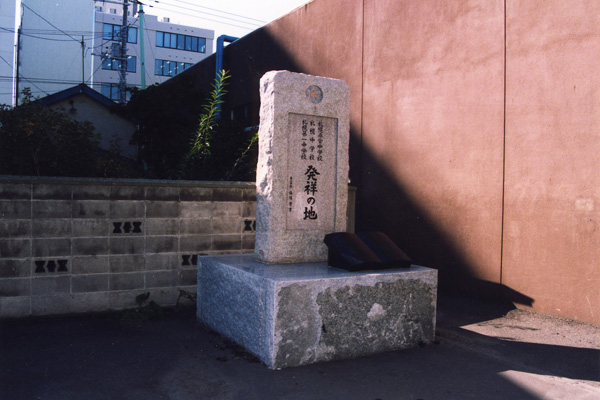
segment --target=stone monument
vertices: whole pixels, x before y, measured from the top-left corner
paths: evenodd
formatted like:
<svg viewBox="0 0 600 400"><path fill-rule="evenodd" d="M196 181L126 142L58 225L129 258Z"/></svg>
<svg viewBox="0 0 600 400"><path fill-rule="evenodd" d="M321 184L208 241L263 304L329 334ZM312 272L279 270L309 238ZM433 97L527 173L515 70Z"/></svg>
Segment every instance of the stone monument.
<svg viewBox="0 0 600 400"><path fill-rule="evenodd" d="M346 212L348 195L349 89L346 83L340 80L318 77L286 71L270 71L261 78L261 99L259 139L259 156L257 170L257 219L255 253L258 260L269 263L312 262L327 260L327 249L323 242L325 234L346 230Z"/></svg>
<svg viewBox="0 0 600 400"><path fill-rule="evenodd" d="M349 358L416 346L434 340L437 290L437 270L413 265L408 268L394 270L350 272L328 266L325 234L346 230L346 218L348 174L349 90L343 81L282 71L266 73L261 82L261 124L259 132L259 163L257 171L257 228L255 254L198 257L198 300L197 317L209 327L240 344L271 368L283 368L342 358Z"/></svg>

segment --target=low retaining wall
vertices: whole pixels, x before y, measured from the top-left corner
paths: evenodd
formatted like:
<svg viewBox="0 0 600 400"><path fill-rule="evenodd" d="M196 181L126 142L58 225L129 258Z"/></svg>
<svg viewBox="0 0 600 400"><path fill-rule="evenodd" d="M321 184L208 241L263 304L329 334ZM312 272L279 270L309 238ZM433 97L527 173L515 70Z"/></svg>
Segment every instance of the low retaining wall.
<svg viewBox="0 0 600 400"><path fill-rule="evenodd" d="M0 176L0 318L108 311L136 307L135 296L150 291L150 298L162 306L176 305L181 290L196 294L196 260L198 255L244 253L254 250L256 204L254 183L119 180L6 177ZM180 301L192 304L187 298Z"/></svg>

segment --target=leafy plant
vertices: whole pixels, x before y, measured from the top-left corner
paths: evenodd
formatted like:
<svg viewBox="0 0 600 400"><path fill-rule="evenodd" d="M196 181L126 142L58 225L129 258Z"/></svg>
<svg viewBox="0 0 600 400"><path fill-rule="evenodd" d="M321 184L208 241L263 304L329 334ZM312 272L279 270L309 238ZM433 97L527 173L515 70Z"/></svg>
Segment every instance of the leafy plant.
<svg viewBox="0 0 600 400"><path fill-rule="evenodd" d="M144 177L151 179L179 179L182 161L189 151L191 138L198 125L198 116L202 111L202 104L197 100L205 97L207 93L195 87L192 77L183 75L172 78L164 84L151 86L144 90L134 90L131 99L125 106L126 115L137 122L137 128L133 138L133 144L138 144L140 160L144 166Z"/></svg>
<svg viewBox="0 0 600 400"><path fill-rule="evenodd" d="M230 76L227 71L221 70L217 75L213 84L211 93L202 107L202 112L199 117L199 123L195 133L192 138L191 146L181 166L179 177L183 179L222 180L242 180L255 178L249 172L254 171L255 166L248 167L245 162L249 158L249 154L256 148L257 132L244 127L241 122L233 119L227 119L219 120L220 107L224 102L223 96L227 93L225 87ZM240 147L236 152L235 147Z"/></svg>
<svg viewBox="0 0 600 400"><path fill-rule="evenodd" d="M119 149L115 147L108 151L101 151L99 135L95 133L93 125L88 122L79 122L73 119L63 109L53 109L35 102L29 88L24 88L22 103L19 107L0 106L0 174L13 175L48 176L83 177L123 177L126 173L132 177L135 172L131 160L126 160L119 155Z"/></svg>
<svg viewBox="0 0 600 400"><path fill-rule="evenodd" d="M108 150L102 152L102 157L100 165L102 169L102 174L104 177L119 178L139 178L141 175L140 169L133 160L127 158L121 155L121 151L120 140L117 134L114 134L111 139Z"/></svg>
<svg viewBox="0 0 600 400"><path fill-rule="evenodd" d="M203 108L203 113L200 114L199 121L199 125L190 150L187 157L199 156L205 158L211 155L211 147L212 133L215 128L220 111L220 105L224 103L222 96L228 92L224 89L230 76L225 70L220 70L215 77L215 82L211 85L213 89Z"/></svg>
<svg viewBox="0 0 600 400"><path fill-rule="evenodd" d="M235 177L238 172L239 168L244 164L252 150L255 148L259 138L258 133L257 128L248 142L246 147L242 150L240 155L233 165L230 171L227 172L226 176L226 180L231 180ZM256 162L254 162L254 171L256 167Z"/></svg>
<svg viewBox="0 0 600 400"><path fill-rule="evenodd" d="M97 167L99 142L99 137L94 132L93 126L88 122L81 123L72 119L64 112L39 105L33 101L29 91L23 90L24 98L21 106L12 108L6 106L0 107L0 121L2 125L0 132L0 174L48 176L70 176L74 177L95 176L101 176Z"/></svg>
<svg viewBox="0 0 600 400"><path fill-rule="evenodd" d="M209 90L203 93L195 85L193 76L184 74L175 77L163 84L136 92L126 107L129 116L139 122L134 141L141 147L140 153L141 159L145 166L145 177L150 179L221 180L254 180L257 154L257 144L256 131L247 129L248 123L241 112L237 118L217 118L221 105L227 105L229 93L225 89L232 77L224 70L219 73ZM205 98L205 102L198 102L197 98Z"/></svg>

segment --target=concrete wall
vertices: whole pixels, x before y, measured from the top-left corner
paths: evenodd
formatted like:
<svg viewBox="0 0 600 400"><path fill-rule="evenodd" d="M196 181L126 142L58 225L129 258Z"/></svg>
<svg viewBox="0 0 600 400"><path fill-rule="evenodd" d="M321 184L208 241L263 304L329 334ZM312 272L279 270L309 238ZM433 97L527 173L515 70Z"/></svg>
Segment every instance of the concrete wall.
<svg viewBox="0 0 600 400"><path fill-rule="evenodd" d="M256 204L254 183L114 180L12 177L0 176L0 318L107 311L136 307L135 296L150 291L150 298L162 306L175 306L181 290L196 294L196 267L198 255L252 253L254 249ZM353 231L355 188L349 188L348 230ZM194 304L182 297L181 304Z"/></svg>
<svg viewBox="0 0 600 400"><path fill-rule="evenodd" d="M500 262L502 231L503 95L503 34L504 22L502 1L400 1L389 1L383 5L379 2L365 2L365 27L362 142L363 150L360 172L362 195L361 221L368 227L381 226L407 247L408 253L425 264L439 269L443 281L447 283L458 275L494 282L500 282ZM371 196L386 187L392 189L387 196Z"/></svg>
<svg viewBox="0 0 600 400"><path fill-rule="evenodd" d="M504 243L502 270L503 283L534 298L534 307L545 312L600 323L600 16L600 2L579 0L566 3L558 1L507 1L506 132Z"/></svg>
<svg viewBox="0 0 600 400"><path fill-rule="evenodd" d="M254 247L255 187L250 183L215 184L49 179L0 178L0 317L12 317L114 310L136 306L135 296L146 291L162 306L173 306L177 300L180 289L196 293L196 258L198 254L212 254L252 252Z"/></svg>
<svg viewBox="0 0 600 400"><path fill-rule="evenodd" d="M285 69L346 80L351 89L351 143L350 158L352 183L358 187L357 229L384 230L420 264L439 268L441 284L464 287L504 296L520 305L556 315L600 323L599 224L600 181L598 176L600 107L600 3L594 0L546 1L465 0L461 1L379 0L315 0L225 48L225 68L231 71L232 79L223 114L249 112L248 124L258 124L258 79L268 70ZM207 87L212 78L214 55L183 74L194 74L198 86Z"/></svg>

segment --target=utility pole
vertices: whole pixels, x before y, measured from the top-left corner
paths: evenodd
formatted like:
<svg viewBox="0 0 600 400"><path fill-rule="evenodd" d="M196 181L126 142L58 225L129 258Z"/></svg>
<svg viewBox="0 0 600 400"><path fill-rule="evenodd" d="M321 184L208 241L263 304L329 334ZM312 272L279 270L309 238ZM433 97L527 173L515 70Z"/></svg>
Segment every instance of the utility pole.
<svg viewBox="0 0 600 400"><path fill-rule="evenodd" d="M14 103L15 107L19 105L19 79L20 59L21 37L21 33L22 21L19 25L17 36L16 53L15 79L14 98Z"/></svg>
<svg viewBox="0 0 600 400"><path fill-rule="evenodd" d="M120 103L125 105L126 101L126 94L127 86L126 82L127 66L127 50L128 28L128 18L127 14L128 6L129 5L128 0L123 0L123 15L121 31L121 42L119 58L120 59L119 78L119 87Z"/></svg>
<svg viewBox="0 0 600 400"><path fill-rule="evenodd" d="M82 34L81 41L82 60L82 85L85 84L85 46L84 37Z"/></svg>
<svg viewBox="0 0 600 400"><path fill-rule="evenodd" d="M144 39L145 35L144 28L144 17L143 4L139 3L139 9L138 13L139 17L140 37L140 55L141 61L140 65L141 71L141 86L142 90L146 88L145 73L145 60Z"/></svg>
<svg viewBox="0 0 600 400"><path fill-rule="evenodd" d="M122 5L123 9L122 23L120 32L119 42L113 42L109 53L100 53L102 54L91 53L94 55L101 56L103 60L109 57L113 60L117 60L119 63L118 73L119 71L119 101L121 104L125 104L127 99L127 58L128 26L128 14L129 0L122 0L122 2L113 0L104 0L104 2ZM135 6L138 2L138 0L131 0L131 2L134 6L134 13L136 9Z"/></svg>

